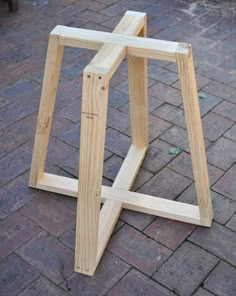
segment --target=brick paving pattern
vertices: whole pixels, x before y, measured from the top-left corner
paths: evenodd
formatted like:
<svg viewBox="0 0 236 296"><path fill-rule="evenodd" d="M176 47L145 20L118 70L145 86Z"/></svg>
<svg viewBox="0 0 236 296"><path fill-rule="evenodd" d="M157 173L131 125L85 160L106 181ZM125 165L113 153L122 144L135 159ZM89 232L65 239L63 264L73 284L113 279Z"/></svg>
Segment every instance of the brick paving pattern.
<svg viewBox="0 0 236 296"><path fill-rule="evenodd" d="M138 296L236 296L236 101L236 1L195 0L65 0L39 1L19 0L20 11L9 13L6 0L0 2L0 230L0 296L15 296L87 296ZM182 42L192 43L199 97L214 212L214 220L211 228L206 228L140 213L123 210L94 277L74 273L74 259L76 199L27 188L29 173L49 32L58 24L95 30L111 32L126 10L147 12L149 37ZM148 70L150 143L148 151L132 190L196 205L196 196L177 66L173 63L161 61L150 61ZM82 76L83 69L95 54L86 49L66 48L64 55L47 158L46 171L71 177L78 177L78 171ZM111 186L131 143L127 73L127 61L123 61L110 81L103 183ZM179 148L177 155L169 154L170 148Z"/></svg>

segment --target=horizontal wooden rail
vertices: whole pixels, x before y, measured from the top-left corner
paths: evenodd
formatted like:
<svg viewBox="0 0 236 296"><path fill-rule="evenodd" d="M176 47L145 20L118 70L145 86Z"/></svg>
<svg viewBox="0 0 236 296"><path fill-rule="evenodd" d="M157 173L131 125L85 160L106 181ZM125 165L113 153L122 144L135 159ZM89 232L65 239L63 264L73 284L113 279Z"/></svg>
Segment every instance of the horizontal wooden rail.
<svg viewBox="0 0 236 296"><path fill-rule="evenodd" d="M181 43L148 38L139 37L98 31L84 29L74 28L58 25L51 33L51 35L57 35L60 46L61 45L98 50L105 44L111 44L122 45L126 46L127 54L133 56L154 59L165 60L169 61L176 62L176 53L188 54L189 50L189 45L185 43Z"/></svg>
<svg viewBox="0 0 236 296"><path fill-rule="evenodd" d="M139 193L113 187L102 186L102 203L107 199L114 200L121 202L123 208L136 211L167 218L194 224L202 225L200 220L199 207L194 205L179 202L157 197L147 195ZM37 188L53 192L70 196L77 197L78 185L78 180L60 176L44 173L42 177L38 181ZM203 225L206 226L211 226L209 225Z"/></svg>

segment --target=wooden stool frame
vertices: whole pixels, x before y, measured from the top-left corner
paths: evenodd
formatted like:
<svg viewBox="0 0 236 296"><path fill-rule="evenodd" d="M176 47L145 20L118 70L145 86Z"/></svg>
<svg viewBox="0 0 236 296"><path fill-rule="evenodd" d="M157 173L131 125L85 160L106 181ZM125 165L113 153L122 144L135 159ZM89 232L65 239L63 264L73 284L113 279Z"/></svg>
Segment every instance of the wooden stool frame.
<svg viewBox="0 0 236 296"><path fill-rule="evenodd" d="M57 26L50 34L38 119L30 176L29 186L49 191L79 198L77 209L75 262L75 271L89 275L93 275L104 251L122 209L123 208L204 226L210 226L213 216L204 144L191 47L189 44L165 41L146 38L146 14L137 12L128 11L112 33L100 32L62 26ZM129 191L138 172L148 147L148 119L147 58L177 62L181 84L186 121L197 196L198 200L198 206L174 201ZM68 46L98 50L98 52L88 66L84 69L83 77L80 153L79 180L50 174L44 172L48 144L63 53L64 46ZM102 186L103 165L109 80L122 61L128 55L128 71L131 117L132 143L127 155L112 187ZM105 203L100 211L100 202Z"/></svg>

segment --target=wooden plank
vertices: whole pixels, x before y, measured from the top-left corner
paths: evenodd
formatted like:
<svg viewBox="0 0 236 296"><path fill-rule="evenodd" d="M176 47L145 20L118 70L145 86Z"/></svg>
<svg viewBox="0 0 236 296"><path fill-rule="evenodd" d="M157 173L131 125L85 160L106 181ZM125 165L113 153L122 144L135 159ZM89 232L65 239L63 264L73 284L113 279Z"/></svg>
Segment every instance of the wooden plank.
<svg viewBox="0 0 236 296"><path fill-rule="evenodd" d="M119 200L123 203L123 208L140 212L158 216L176 220L191 223L200 225L201 224L198 206L192 205L187 204L162 198L156 197L135 192L128 191L121 189L111 187L107 187L103 186L102 195L105 199L112 199Z"/></svg>
<svg viewBox="0 0 236 296"><path fill-rule="evenodd" d="M93 275L96 267L96 263L98 239L99 216L100 208L100 197L102 180L104 152L107 106L108 94L108 81L103 75L95 73L84 72L83 79L82 112L81 115L81 129L79 175L79 185L78 194L80 198L77 207L76 237L75 260L75 270L84 274Z"/></svg>
<svg viewBox="0 0 236 296"><path fill-rule="evenodd" d="M126 45L116 45L107 43L109 44L104 44L89 64L85 69L86 72L100 73L107 76L108 79L110 79L122 61L125 57L126 53ZM138 35L142 29L144 25L145 15L144 13L139 13L127 11L124 16L113 31L113 33L117 33L127 35Z"/></svg>
<svg viewBox="0 0 236 296"><path fill-rule="evenodd" d="M205 226L211 226L207 223L203 223L205 222L200 219L199 207L197 206L183 203L162 198L156 197L151 196L139 193L127 191L119 188L110 187L106 186L102 186L102 191L101 195L102 197L101 202L104 202L106 200L116 201L122 203L123 208L136 211L167 218L194 224ZM56 175L47 174L45 173L39 181L37 187L38 188L53 192L60 193L72 196L77 198L77 188L78 180Z"/></svg>
<svg viewBox="0 0 236 296"><path fill-rule="evenodd" d="M138 57L156 59L165 60L169 61L176 62L176 50L182 47L182 43L161 40L155 39L138 37L130 36L125 36L121 34L96 31L69 27L63 26L57 26L62 32L60 35L59 40L60 44L68 46L98 50L106 43L118 45L123 45L127 47L127 54ZM182 49L185 53L187 51L184 45Z"/></svg>
<svg viewBox="0 0 236 296"><path fill-rule="evenodd" d="M96 265L98 264L104 251L110 237L122 210L122 203L114 200L106 200L101 210L99 223L98 246ZM135 179L135 178L145 154L146 149L136 149L132 146L129 151L129 152L113 185L125 189L130 189ZM122 60L126 52L126 48L124 45L117 47L117 45L111 44L105 44L99 51L92 62L92 64L97 66L95 70L106 67L109 79L116 69L121 60L112 53L113 48L117 48L116 51L120 50ZM126 35L138 35L144 28L146 18L144 13L127 12L116 27L113 32ZM107 54L103 54L106 50Z"/></svg>
<svg viewBox="0 0 236 296"><path fill-rule="evenodd" d="M190 149L194 175L196 192L197 193L199 209L200 209L201 223L205 225L211 225L213 214L210 190L206 159L205 152L205 148L199 106L197 91L191 47L189 45L188 50L188 54L183 54L181 49L177 54L177 61L178 65L182 91L186 122Z"/></svg>
<svg viewBox="0 0 236 296"><path fill-rule="evenodd" d="M51 127L52 120L57 89L61 66L64 46L58 44L58 35L51 34L49 40L44 75L40 104L38 118L35 140L31 168L29 183L29 186L35 187L37 180L42 174L44 170L48 144ZM59 35L60 30L56 30Z"/></svg>
<svg viewBox="0 0 236 296"><path fill-rule="evenodd" d="M145 155L147 148L145 147L138 147L132 144L123 163L119 171L115 180L114 179L113 187L129 190L130 190L132 186L139 171L141 165L145 156Z"/></svg>
<svg viewBox="0 0 236 296"><path fill-rule="evenodd" d="M125 57L126 55L126 50L125 46L121 45L105 44L98 52L93 59L89 64L83 71L101 74L107 77L107 79L110 79L118 67Z"/></svg>
<svg viewBox="0 0 236 296"><path fill-rule="evenodd" d="M149 140L148 129L148 90L147 67L147 59L138 57L128 56L128 73L129 87L130 107L131 123L132 143L139 147L148 147ZM145 25L143 29L139 35L146 38L146 19L145 21Z"/></svg>
<svg viewBox="0 0 236 296"><path fill-rule="evenodd" d="M139 170L146 153L146 148L142 148L131 145L127 155L122 165L112 186L112 188L118 188L127 190L131 189ZM97 263L99 263L101 257L118 219L123 206L122 201L114 200L105 200L100 214L99 231L99 238L97 258Z"/></svg>

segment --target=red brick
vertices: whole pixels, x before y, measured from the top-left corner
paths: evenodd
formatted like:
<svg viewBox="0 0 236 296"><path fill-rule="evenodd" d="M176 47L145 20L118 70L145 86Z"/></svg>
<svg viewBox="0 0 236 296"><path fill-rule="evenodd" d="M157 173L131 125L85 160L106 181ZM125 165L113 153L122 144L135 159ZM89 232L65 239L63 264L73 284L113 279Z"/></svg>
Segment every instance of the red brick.
<svg viewBox="0 0 236 296"><path fill-rule="evenodd" d="M212 113L208 113L202 120L203 129L204 137L205 137L211 141L215 141L227 130L232 126L234 122L231 120L225 118L216 114Z"/></svg>
<svg viewBox="0 0 236 296"><path fill-rule="evenodd" d="M166 121L163 120L159 118L154 117L156 116L149 115L149 142L151 142L164 132L169 128L171 127L171 124ZM124 132L131 137L131 128L130 127Z"/></svg>
<svg viewBox="0 0 236 296"><path fill-rule="evenodd" d="M149 113L153 112L154 110L163 104L163 101L162 100L157 98L150 95L149 94L148 103L148 107ZM126 104L122 107L121 106L120 110L128 114L130 114L130 104L128 103Z"/></svg>
<svg viewBox="0 0 236 296"><path fill-rule="evenodd" d="M163 285L167 287L173 291L177 294L183 296L190 296L214 267L217 263L218 259L214 256L200 248L188 242L185 242L161 267L155 274L153 278Z"/></svg>
<svg viewBox="0 0 236 296"><path fill-rule="evenodd" d="M177 126L173 126L165 132L159 138L179 148L188 152L189 152L189 144L188 140L187 131L184 129ZM208 141L210 140L205 139L204 142L205 142L205 146L206 148L210 146L211 142Z"/></svg>
<svg viewBox="0 0 236 296"><path fill-rule="evenodd" d="M54 137L50 137L49 141L47 157L47 161L48 161L55 165L61 162L62 161L74 152L76 151L76 149L66 144ZM23 146L25 150L30 151L28 152L32 153L34 144L34 141L33 140L28 142Z"/></svg>
<svg viewBox="0 0 236 296"><path fill-rule="evenodd" d="M80 144L80 122L77 123L72 125L68 128L63 131L63 132L56 136L60 139L60 140L74 147L75 148L79 148ZM74 148L73 150L75 151Z"/></svg>
<svg viewBox="0 0 236 296"><path fill-rule="evenodd" d="M127 8L119 5L120 4L114 4L110 6L108 6L108 7L104 9L99 11L99 13L103 14L110 17L113 17L120 14L125 12Z"/></svg>
<svg viewBox="0 0 236 296"><path fill-rule="evenodd" d="M17 295L32 282L39 276L38 272L29 264L17 256L13 254L0 262L0 271L1 269L0 278L0 295L3 296L15 296Z"/></svg>
<svg viewBox="0 0 236 296"><path fill-rule="evenodd" d="M27 218L20 213L18 211L0 223L1 231L1 235L0 256L0 260L8 255L22 244L31 238L35 235L40 231L40 228L35 224Z"/></svg>
<svg viewBox="0 0 236 296"><path fill-rule="evenodd" d="M214 222L210 228L197 228L192 234L189 239L194 243L198 245L233 265L236 266L236 253L231 251L236 248L236 234L229 229L215 222Z"/></svg>
<svg viewBox="0 0 236 296"><path fill-rule="evenodd" d="M170 256L171 252L170 250L148 238L147 237L131 227L127 225L125 225L112 237L107 247L111 252L118 256L125 261L134 266L141 271L149 276L153 274L158 267Z"/></svg>
<svg viewBox="0 0 236 296"><path fill-rule="evenodd" d="M179 108L176 107L166 103L164 103L152 113L154 115L168 121L177 125L181 127L186 128L185 118L183 109Z"/></svg>
<svg viewBox="0 0 236 296"><path fill-rule="evenodd" d="M59 236L70 226L75 222L75 217L74 213L52 198L49 194L45 193L41 193L38 197L29 203L21 209L22 212L39 225L50 233L55 236Z"/></svg>
<svg viewBox="0 0 236 296"><path fill-rule="evenodd" d="M181 174L186 177L193 179L194 179L192 165L191 156L188 154L184 152L180 153L175 159L171 161L168 165L169 168ZM225 172L213 166L208 164L208 171L210 182L210 184L214 184L224 173Z"/></svg>
<svg viewBox="0 0 236 296"><path fill-rule="evenodd" d="M43 277L38 278L33 284L26 288L23 292L18 295L21 296L37 296L41 295L48 296L64 296L68 295L68 294L58 287L57 287L48 280Z"/></svg>
<svg viewBox="0 0 236 296"><path fill-rule="evenodd" d="M69 249L47 234L42 232L34 238L17 250L17 253L24 259L28 262L57 285L63 281L67 277L72 273L74 266L74 253Z"/></svg>
<svg viewBox="0 0 236 296"><path fill-rule="evenodd" d="M154 216L138 212L124 209L121 213L120 218L122 220L133 227L141 231L145 229L155 218Z"/></svg>
<svg viewBox="0 0 236 296"><path fill-rule="evenodd" d="M74 80L64 84L65 85L60 86L59 91L60 94L70 99L74 100L79 98L82 94L82 77L80 77Z"/></svg>
<svg viewBox="0 0 236 296"><path fill-rule="evenodd" d="M30 154L21 148L18 148L4 157L0 159L0 184L5 184L10 181L14 179L18 176L25 172L30 166L31 158Z"/></svg>
<svg viewBox="0 0 236 296"><path fill-rule="evenodd" d="M236 126L235 124L232 128L227 131L224 135L225 137L232 140L236 142Z"/></svg>
<svg viewBox="0 0 236 296"><path fill-rule="evenodd" d="M236 203L233 201L213 191L211 191L211 195L214 214L214 215L213 219L218 222L222 224L225 224L232 215L236 209ZM187 188L178 198L178 201L197 205L198 203L195 188L193 183L192 185Z"/></svg>
<svg viewBox="0 0 236 296"><path fill-rule="evenodd" d="M221 102L216 108L213 109L213 113L214 112L218 114L231 120L236 121L236 105L226 101Z"/></svg>
<svg viewBox="0 0 236 296"><path fill-rule="evenodd" d="M112 254L110 252L106 251L103 256L99 265L95 273L92 277L77 273L74 273L63 283L62 287L66 290L70 289L72 295L78 295L82 292L83 296L100 295L105 295L129 270L130 266Z"/></svg>
<svg viewBox="0 0 236 296"><path fill-rule="evenodd" d="M61 110L60 109L60 114L67 119L76 123L77 122L80 120L81 112L81 104L82 100L80 99L73 101L72 103L67 105L66 107Z"/></svg>
<svg viewBox="0 0 236 296"><path fill-rule="evenodd" d="M217 167L224 170L227 170L235 163L236 159L236 152L235 154L236 148L236 144L235 142L230 140L223 137L222 137L216 141L207 151L207 161Z"/></svg>
<svg viewBox="0 0 236 296"><path fill-rule="evenodd" d="M88 9L86 9L86 10L80 13L80 17L81 17L89 21L93 21L91 22L98 24L103 22L109 18L109 17L96 12L92 11Z"/></svg>
<svg viewBox="0 0 236 296"><path fill-rule="evenodd" d="M153 177L138 190L139 192L147 194L164 198L169 199L174 199L184 190L192 183L192 181L179 174L178 174L171 170L167 168L164 168L157 174Z"/></svg>
<svg viewBox="0 0 236 296"><path fill-rule="evenodd" d="M195 228L195 226L194 225L181 222L167 219L163 218L157 218L156 220L145 229L144 233L150 237L154 239L160 243L173 250L177 249L179 246L189 235Z"/></svg>
<svg viewBox="0 0 236 296"><path fill-rule="evenodd" d="M159 285L157 283L143 275L143 274L133 269L129 272L129 273L125 275L119 283L115 285L107 295L110 296L114 296L127 295L131 296L144 295L167 296L171 296L173 295L171 292Z"/></svg>
<svg viewBox="0 0 236 296"><path fill-rule="evenodd" d="M107 126L108 126L117 130L123 132L130 126L130 116L127 114L123 112L110 107L109 109L108 107L107 120Z"/></svg>
<svg viewBox="0 0 236 296"><path fill-rule="evenodd" d="M212 271L207 279L204 283L204 287L211 292L217 295L223 296L224 295L231 296L235 296L236 288L236 284L235 280L236 276L236 271L233 267L226 263L222 261L221 261L213 271Z"/></svg>
<svg viewBox="0 0 236 296"><path fill-rule="evenodd" d="M131 145L131 141L129 137L123 134L118 132L113 129L109 128L106 133L106 149L118 155L118 156L125 157Z"/></svg>
<svg viewBox="0 0 236 296"><path fill-rule="evenodd" d="M0 139L1 137L0 148L1 148L6 151L9 152L15 149L21 145L22 144L26 142L30 139L33 138L34 134L32 127L31 128L25 124L21 121L13 125L7 128L6 128L0 132Z"/></svg>
<svg viewBox="0 0 236 296"><path fill-rule="evenodd" d="M226 226L232 230L234 230L236 233L236 214L234 214L231 219L230 219L226 225Z"/></svg>
<svg viewBox="0 0 236 296"><path fill-rule="evenodd" d="M158 139L151 143L147 151L144 161L142 165L143 168L153 173L156 173L175 157L176 156L171 154L170 155L169 150L172 146L169 144L165 142Z"/></svg>
<svg viewBox="0 0 236 296"><path fill-rule="evenodd" d="M236 189L236 165L233 165L219 181L214 185L213 189L222 194L236 201L235 191Z"/></svg>
<svg viewBox="0 0 236 296"><path fill-rule="evenodd" d="M150 94L155 97L157 97L168 103L173 104L171 105L177 106L181 105L182 101L182 99L181 92L178 90L163 83L159 82L156 82L149 90ZM178 76L175 73L176 77ZM174 75L173 73L172 75Z"/></svg>
<svg viewBox="0 0 236 296"><path fill-rule="evenodd" d="M205 290L205 289L200 288L196 291L197 292L192 295L194 296L215 296L213 294Z"/></svg>
<svg viewBox="0 0 236 296"><path fill-rule="evenodd" d="M205 87L204 88L203 90L217 96L226 100L233 103L236 103L235 93L235 89L231 87L226 85L219 82L213 81Z"/></svg>

